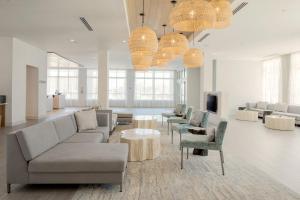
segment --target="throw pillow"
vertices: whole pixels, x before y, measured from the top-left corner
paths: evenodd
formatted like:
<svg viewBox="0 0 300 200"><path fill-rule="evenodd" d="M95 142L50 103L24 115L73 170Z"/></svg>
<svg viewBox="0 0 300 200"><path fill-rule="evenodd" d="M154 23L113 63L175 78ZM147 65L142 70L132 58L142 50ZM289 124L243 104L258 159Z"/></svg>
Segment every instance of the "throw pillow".
<svg viewBox="0 0 300 200"><path fill-rule="evenodd" d="M174 113L179 114L181 114L181 107L182 105L181 104L177 104L175 109L174 112Z"/></svg>
<svg viewBox="0 0 300 200"><path fill-rule="evenodd" d="M267 102L258 102L257 105L258 110L259 109L266 110L267 108Z"/></svg>
<svg viewBox="0 0 300 200"><path fill-rule="evenodd" d="M75 116L78 128L78 132L80 132L86 130L93 130L97 128L97 122L96 111L94 110L87 110L85 111L80 111L75 113Z"/></svg>
<svg viewBox="0 0 300 200"><path fill-rule="evenodd" d="M285 104L278 103L274 105L274 110L280 112L287 112L288 108L288 106L289 105Z"/></svg>
<svg viewBox="0 0 300 200"><path fill-rule="evenodd" d="M192 116L190 120L190 125L192 125L198 127L200 126L203 118L203 113L201 112L193 112Z"/></svg>

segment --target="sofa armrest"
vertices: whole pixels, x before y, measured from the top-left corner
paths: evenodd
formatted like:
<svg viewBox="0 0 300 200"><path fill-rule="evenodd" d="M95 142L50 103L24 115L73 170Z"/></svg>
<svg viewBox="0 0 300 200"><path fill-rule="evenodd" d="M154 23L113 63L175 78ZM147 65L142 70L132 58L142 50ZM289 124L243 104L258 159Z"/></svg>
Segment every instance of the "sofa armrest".
<svg viewBox="0 0 300 200"><path fill-rule="evenodd" d="M98 112L96 113L98 126L103 127L109 127L110 123L109 122L109 114L107 113L100 113Z"/></svg>

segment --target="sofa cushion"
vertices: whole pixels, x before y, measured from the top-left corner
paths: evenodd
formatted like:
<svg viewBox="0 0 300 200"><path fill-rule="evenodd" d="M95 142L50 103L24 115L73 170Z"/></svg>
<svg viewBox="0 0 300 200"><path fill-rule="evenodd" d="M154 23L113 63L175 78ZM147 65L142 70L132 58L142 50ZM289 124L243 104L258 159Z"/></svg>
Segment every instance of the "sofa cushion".
<svg viewBox="0 0 300 200"><path fill-rule="evenodd" d="M290 105L288 107L288 113L300 114L300 106Z"/></svg>
<svg viewBox="0 0 300 200"><path fill-rule="evenodd" d="M202 120L204 116L204 113L200 111L194 111L190 120L190 125L192 125L198 127L201 125Z"/></svg>
<svg viewBox="0 0 300 200"><path fill-rule="evenodd" d="M68 115L55 120L53 122L60 141L61 142L65 140L75 134L77 130L77 127L74 126L74 123L72 119L71 115Z"/></svg>
<svg viewBox="0 0 300 200"><path fill-rule="evenodd" d="M268 104L267 106L267 110L275 110L275 108L276 104Z"/></svg>
<svg viewBox="0 0 300 200"><path fill-rule="evenodd" d="M76 122L78 127L78 131L89 130L94 129L98 126L96 112L95 110L87 110L85 111L80 111L75 113Z"/></svg>
<svg viewBox="0 0 300 200"><path fill-rule="evenodd" d="M63 142L66 143L102 143L104 141L104 137L102 133L79 133L72 136Z"/></svg>
<svg viewBox="0 0 300 200"><path fill-rule="evenodd" d="M267 108L268 103L266 102L258 102L257 105L258 110L259 109L266 110Z"/></svg>
<svg viewBox="0 0 300 200"><path fill-rule="evenodd" d="M105 172L120 172L124 171L127 163L128 151L128 144L112 144L98 143L100 144L92 143L61 143L54 148L46 152L35 159L29 162L28 170L32 173L82 173Z"/></svg>
<svg viewBox="0 0 300 200"><path fill-rule="evenodd" d="M275 103L274 109L275 111L282 112L287 112L288 108L288 105L286 104L281 103L277 103L276 105Z"/></svg>
<svg viewBox="0 0 300 200"><path fill-rule="evenodd" d="M92 130L79 131L81 132L79 133L99 133L103 134L104 138L104 141L107 141L109 137L109 131L110 133L109 128L110 127L97 127L96 129Z"/></svg>
<svg viewBox="0 0 300 200"><path fill-rule="evenodd" d="M51 122L45 122L26 128L22 129L22 130L17 132L16 135L26 162L27 161L31 160L53 147L59 143L59 139L57 134L53 123Z"/></svg>

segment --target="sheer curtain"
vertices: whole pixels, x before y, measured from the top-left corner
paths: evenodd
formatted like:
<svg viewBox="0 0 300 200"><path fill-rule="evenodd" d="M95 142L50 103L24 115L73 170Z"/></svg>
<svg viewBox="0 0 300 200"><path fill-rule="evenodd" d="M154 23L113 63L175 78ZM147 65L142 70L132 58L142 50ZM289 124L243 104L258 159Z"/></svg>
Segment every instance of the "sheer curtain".
<svg viewBox="0 0 300 200"><path fill-rule="evenodd" d="M290 83L289 100L290 104L296 105L300 105L300 53L296 53L291 55L290 78Z"/></svg>
<svg viewBox="0 0 300 200"><path fill-rule="evenodd" d="M57 91L65 95L66 101L66 105L69 106L77 106L79 103L79 91L78 87L79 77L79 66L78 64L57 55L58 54L52 53L48 53L47 86L47 94L49 95L53 95Z"/></svg>
<svg viewBox="0 0 300 200"><path fill-rule="evenodd" d="M135 78L134 103L135 107L174 107L174 71L135 71Z"/></svg>
<svg viewBox="0 0 300 200"><path fill-rule="evenodd" d="M113 107L117 106L126 106L127 102L127 71L125 70L109 70L109 105Z"/></svg>
<svg viewBox="0 0 300 200"><path fill-rule="evenodd" d="M86 93L86 102L87 106L97 106L98 104L98 70L96 69L87 69L86 88L87 86Z"/></svg>
<svg viewBox="0 0 300 200"><path fill-rule="evenodd" d="M271 103L278 103L280 100L281 92L280 94L281 88L281 60L280 58L276 58L271 60L267 60L263 62L263 100L268 102Z"/></svg>

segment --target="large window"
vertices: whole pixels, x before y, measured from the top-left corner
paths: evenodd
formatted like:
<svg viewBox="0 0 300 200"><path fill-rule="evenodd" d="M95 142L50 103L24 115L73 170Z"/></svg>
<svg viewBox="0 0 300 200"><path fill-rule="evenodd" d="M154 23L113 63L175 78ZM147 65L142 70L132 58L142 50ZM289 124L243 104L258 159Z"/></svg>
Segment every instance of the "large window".
<svg viewBox="0 0 300 200"><path fill-rule="evenodd" d="M126 100L126 70L110 70L109 73L109 99L112 100Z"/></svg>
<svg viewBox="0 0 300 200"><path fill-rule="evenodd" d="M281 83L280 85L281 77L281 61L280 57L275 59L269 60L263 62L263 100L271 103L275 103L279 102L280 98L280 89Z"/></svg>
<svg viewBox="0 0 300 200"><path fill-rule="evenodd" d="M48 95L52 95L56 93L57 92L63 93L66 97L66 99L75 100L79 99L78 98L78 73L79 73L78 69L79 65L75 63L59 56L53 53L49 53L48 56L48 62L47 93Z"/></svg>
<svg viewBox="0 0 300 200"><path fill-rule="evenodd" d="M296 53L291 55L291 60L290 79L290 96L289 98L290 104L299 105L300 105L300 53Z"/></svg>
<svg viewBox="0 0 300 200"><path fill-rule="evenodd" d="M98 70L94 69L87 69L87 100L97 100L98 98Z"/></svg>
<svg viewBox="0 0 300 200"><path fill-rule="evenodd" d="M150 71L144 72L139 71L135 72L135 100L158 100L173 101L174 99L174 72L172 71Z"/></svg>

